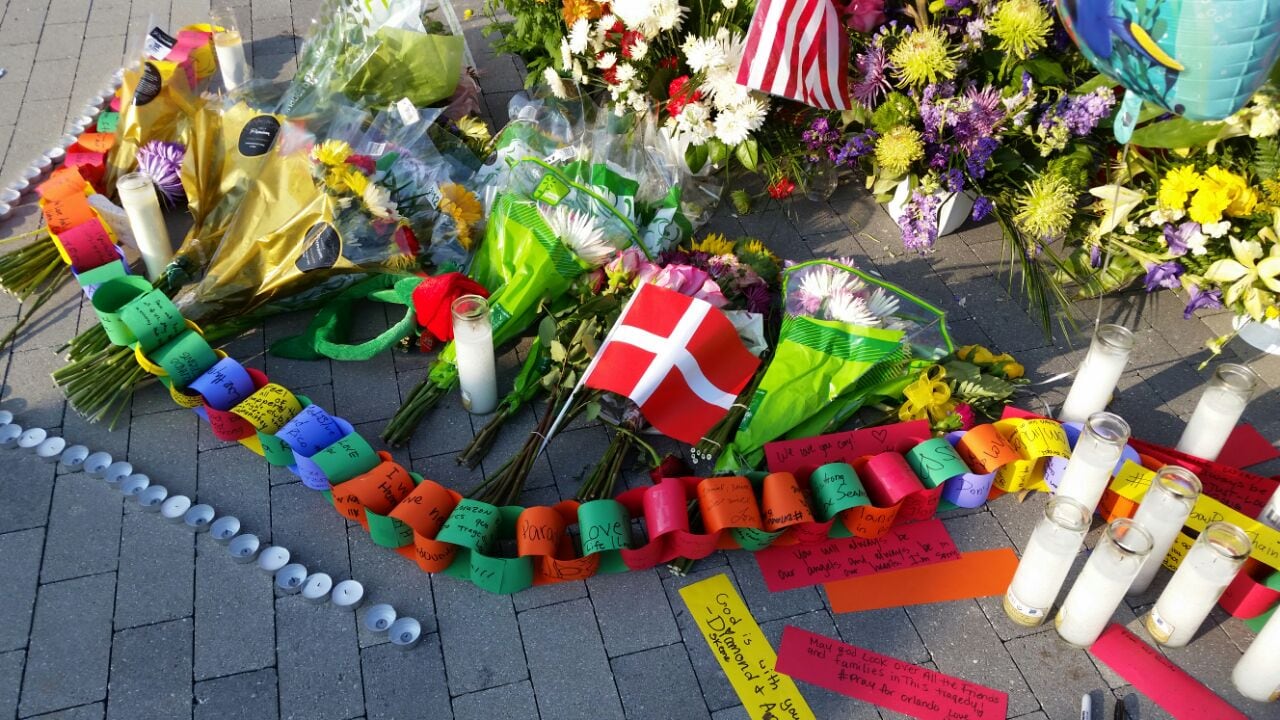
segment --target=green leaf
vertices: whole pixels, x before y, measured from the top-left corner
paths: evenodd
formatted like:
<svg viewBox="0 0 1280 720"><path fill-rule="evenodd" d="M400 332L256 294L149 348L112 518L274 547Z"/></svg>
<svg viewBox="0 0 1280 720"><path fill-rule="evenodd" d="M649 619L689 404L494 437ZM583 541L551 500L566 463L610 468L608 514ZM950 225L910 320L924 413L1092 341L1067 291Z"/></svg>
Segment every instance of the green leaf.
<svg viewBox="0 0 1280 720"><path fill-rule="evenodd" d="M1021 66L1026 69L1039 84L1059 86L1068 82L1068 76L1059 63L1042 56L1038 56L1028 59ZM1021 72L1015 72L1014 75L1021 78Z"/></svg>
<svg viewBox="0 0 1280 720"><path fill-rule="evenodd" d="M1131 143L1136 146L1165 149L1188 148L1204 145L1218 138L1222 126L1221 122L1208 122L1192 121L1180 116L1169 120L1153 123L1137 129L1132 136Z"/></svg>
<svg viewBox="0 0 1280 720"><path fill-rule="evenodd" d="M585 410L585 416L586 422L591 422L598 418L602 408L599 402L592 401L587 406Z"/></svg>
<svg viewBox="0 0 1280 720"><path fill-rule="evenodd" d="M543 346L550 347L555 341L557 334L557 325L554 319L549 316L545 316L539 324L538 333L538 339Z"/></svg>
<svg viewBox="0 0 1280 720"><path fill-rule="evenodd" d="M719 166L726 162L729 156L729 148L722 142L716 138L712 138L706 142L709 155L709 160L714 166Z"/></svg>
<svg viewBox="0 0 1280 720"><path fill-rule="evenodd" d="M1103 87L1114 87L1118 85L1116 81L1109 77L1103 74L1097 74L1091 79L1076 87L1072 92L1074 94L1084 94L1092 92Z"/></svg>
<svg viewBox="0 0 1280 720"><path fill-rule="evenodd" d="M552 341L549 346L550 355L553 361L557 363L561 363L565 361L567 357L567 353L563 344L558 341Z"/></svg>
<svg viewBox="0 0 1280 720"><path fill-rule="evenodd" d="M735 155L740 164L748 171L755 171L758 164L758 146L757 142L753 137L748 139L737 145L735 149Z"/></svg>
<svg viewBox="0 0 1280 720"><path fill-rule="evenodd" d="M690 144L687 148L685 154L685 160L691 173L697 173L704 167L708 159L709 153L706 143L699 145Z"/></svg>

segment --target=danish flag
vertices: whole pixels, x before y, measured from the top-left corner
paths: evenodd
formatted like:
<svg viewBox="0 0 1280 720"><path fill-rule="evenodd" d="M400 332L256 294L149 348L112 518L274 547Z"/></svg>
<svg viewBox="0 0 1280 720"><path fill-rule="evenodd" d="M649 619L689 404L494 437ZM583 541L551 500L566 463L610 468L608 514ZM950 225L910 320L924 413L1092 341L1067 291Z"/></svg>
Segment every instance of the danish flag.
<svg viewBox="0 0 1280 720"><path fill-rule="evenodd" d="M729 318L705 301L648 283L641 285L603 343L584 379L586 387L622 394L635 402L648 422L665 435L690 444L696 443L726 414L759 365L759 360L745 348Z"/></svg>
<svg viewBox="0 0 1280 720"><path fill-rule="evenodd" d="M848 90L849 41L837 7L832 0L760 0L754 12L737 78L738 84L816 107L834 110L847 110L851 108Z"/></svg>

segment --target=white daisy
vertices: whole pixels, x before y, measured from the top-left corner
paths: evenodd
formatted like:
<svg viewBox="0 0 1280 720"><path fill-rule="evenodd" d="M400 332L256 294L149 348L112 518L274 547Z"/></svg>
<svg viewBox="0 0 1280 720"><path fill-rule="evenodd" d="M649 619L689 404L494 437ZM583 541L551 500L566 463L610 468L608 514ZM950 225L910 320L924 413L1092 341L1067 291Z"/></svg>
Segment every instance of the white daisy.
<svg viewBox="0 0 1280 720"><path fill-rule="evenodd" d="M807 295L821 299L828 299L836 290L847 290L856 292L862 289L862 283L860 279L849 273L829 265L822 264L813 266L804 271L799 284L799 290Z"/></svg>
<svg viewBox="0 0 1280 720"><path fill-rule="evenodd" d="M898 312L899 304L899 300L897 296L884 290L883 288L876 288L871 294L867 300L870 311L883 321L890 319Z"/></svg>
<svg viewBox="0 0 1280 720"><path fill-rule="evenodd" d="M376 217L383 218L398 219L397 204L391 200L390 192L383 186L370 182L362 194L362 199L369 212Z"/></svg>
<svg viewBox="0 0 1280 720"><path fill-rule="evenodd" d="M652 15L659 30L670 31L678 28L682 22L687 10L681 6L677 0L657 0L654 4Z"/></svg>
<svg viewBox="0 0 1280 720"><path fill-rule="evenodd" d="M649 44L645 40L637 39L631 44L630 53L633 60L640 60L644 58L649 48Z"/></svg>
<svg viewBox="0 0 1280 720"><path fill-rule="evenodd" d="M546 67L543 74L544 80L556 98L563 100L568 99L569 96L568 91L560 75L551 67Z"/></svg>
<svg viewBox="0 0 1280 720"><path fill-rule="evenodd" d="M687 64L693 72L702 72L714 67L719 67L724 60L723 49L722 45L711 38L703 38L690 34L686 39L681 48Z"/></svg>
<svg viewBox="0 0 1280 720"><path fill-rule="evenodd" d="M736 66L734 69L718 68L708 72L704 81L700 87L717 108L729 108L744 103L750 96L750 92L747 87L737 84L737 71Z"/></svg>
<svg viewBox="0 0 1280 720"><path fill-rule="evenodd" d="M741 113L747 123L748 128L753 132L759 129L763 124L767 116L769 108L768 101L762 97L753 94L747 100L737 106L737 111Z"/></svg>
<svg viewBox="0 0 1280 720"><path fill-rule="evenodd" d="M751 132L743 115L735 110L720 111L714 120L715 136L721 141L730 147L735 147L749 138Z"/></svg>
<svg viewBox="0 0 1280 720"><path fill-rule="evenodd" d="M617 55L612 52L605 52L599 59L597 63L597 67L602 70L607 70L615 66L617 62Z"/></svg>
<svg viewBox="0 0 1280 720"><path fill-rule="evenodd" d="M657 4L654 0L617 0L610 4L612 12L629 28L638 28L654 19L656 14Z"/></svg>
<svg viewBox="0 0 1280 720"><path fill-rule="evenodd" d="M590 31L590 22L585 18L580 18L575 22L570 30L568 42L569 46L573 53L577 54L581 54L585 52L589 41Z"/></svg>
<svg viewBox="0 0 1280 720"><path fill-rule="evenodd" d="M578 60L574 60L572 66L572 76L575 84L580 86L586 84L586 78L582 63Z"/></svg>
<svg viewBox="0 0 1280 720"><path fill-rule="evenodd" d="M881 325L881 320L871 309L865 299L856 293L846 289L838 289L827 300L825 304L825 311L828 319L858 325L875 327Z"/></svg>
<svg viewBox="0 0 1280 720"><path fill-rule="evenodd" d="M738 0L721 0L722 6L727 10L733 10L738 5Z"/></svg>
<svg viewBox="0 0 1280 720"><path fill-rule="evenodd" d="M592 215L575 211L562 204L556 207L548 213L546 207L540 207L543 216L555 235L581 259L593 267L604 265L615 255L615 249L606 241L603 229L598 226L595 219Z"/></svg>
<svg viewBox="0 0 1280 720"><path fill-rule="evenodd" d="M567 69L571 66L572 58L572 52L569 43L566 39L562 38L560 49L561 68Z"/></svg>
<svg viewBox="0 0 1280 720"><path fill-rule="evenodd" d="M634 66L629 63L623 63L618 65L617 69L616 78L619 85L629 85L632 80L636 78L636 72Z"/></svg>

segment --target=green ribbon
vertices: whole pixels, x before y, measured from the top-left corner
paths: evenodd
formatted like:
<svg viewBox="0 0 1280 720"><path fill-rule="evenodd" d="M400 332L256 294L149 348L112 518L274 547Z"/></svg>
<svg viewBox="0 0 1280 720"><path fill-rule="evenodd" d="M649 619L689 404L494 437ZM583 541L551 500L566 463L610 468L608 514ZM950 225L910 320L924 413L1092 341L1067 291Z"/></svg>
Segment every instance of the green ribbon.
<svg viewBox="0 0 1280 720"><path fill-rule="evenodd" d="M583 502L578 509L578 518L583 556L599 555L600 559L597 572L603 574L629 571L619 552L631 546L630 521L627 509L612 498Z"/></svg>
<svg viewBox="0 0 1280 720"><path fill-rule="evenodd" d="M348 288L329 301L313 318L303 333L273 343L269 352L280 357L302 360L313 360L328 358L343 361L361 361L370 359L393 346L411 333L416 326L416 316L412 301L413 290L423 281L421 277L386 274L377 274ZM400 321L372 339L358 343L347 342L353 322L356 303L366 300L406 306L406 313Z"/></svg>
<svg viewBox="0 0 1280 720"><path fill-rule="evenodd" d="M352 432L313 455L311 459L324 473L329 482L335 487L358 476L370 471L380 463L381 459L367 441L356 432Z"/></svg>

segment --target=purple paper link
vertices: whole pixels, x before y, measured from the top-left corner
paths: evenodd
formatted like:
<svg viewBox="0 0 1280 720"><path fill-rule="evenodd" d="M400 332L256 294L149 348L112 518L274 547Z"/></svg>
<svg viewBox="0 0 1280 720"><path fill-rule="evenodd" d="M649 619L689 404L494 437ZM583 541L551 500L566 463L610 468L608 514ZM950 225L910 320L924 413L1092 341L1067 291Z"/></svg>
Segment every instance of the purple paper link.
<svg viewBox="0 0 1280 720"><path fill-rule="evenodd" d="M966 473L946 481L943 486L942 498L958 507L971 508L979 507L986 502L996 475L995 471L989 474ZM945 436L949 443L954 447L967 431L952 431Z"/></svg>
<svg viewBox="0 0 1280 720"><path fill-rule="evenodd" d="M124 275L131 275L127 258L123 250L118 246L113 248L119 257L119 261L122 267ZM100 285L91 285L83 286L82 284L81 288L87 299L92 300L94 294ZM80 274L72 267L69 268L74 278L78 280Z"/></svg>
<svg viewBox="0 0 1280 720"><path fill-rule="evenodd" d="M352 432L352 426L344 420L332 416L318 406L313 404L305 408L275 434L291 448L296 456L309 457Z"/></svg>
<svg viewBox="0 0 1280 720"><path fill-rule="evenodd" d="M1045 462L1043 478L1051 491L1056 491L1058 485L1062 478L1068 463L1067 459L1056 457L1048 457ZM1130 461L1141 464L1140 458L1136 450L1126 444L1112 474L1114 476L1120 472L1126 462ZM1074 449L1083 428L1082 424L1077 422L1063 423L1063 428L1067 438L1069 447Z"/></svg>
<svg viewBox="0 0 1280 720"><path fill-rule="evenodd" d="M192 407L193 411L203 422L208 423L208 416L207 411L203 405Z"/></svg>
<svg viewBox="0 0 1280 720"><path fill-rule="evenodd" d="M253 380L243 366L234 359L228 357L220 360L202 375L190 384L189 388L200 394L210 406L223 411L228 411L240 403L255 391Z"/></svg>

